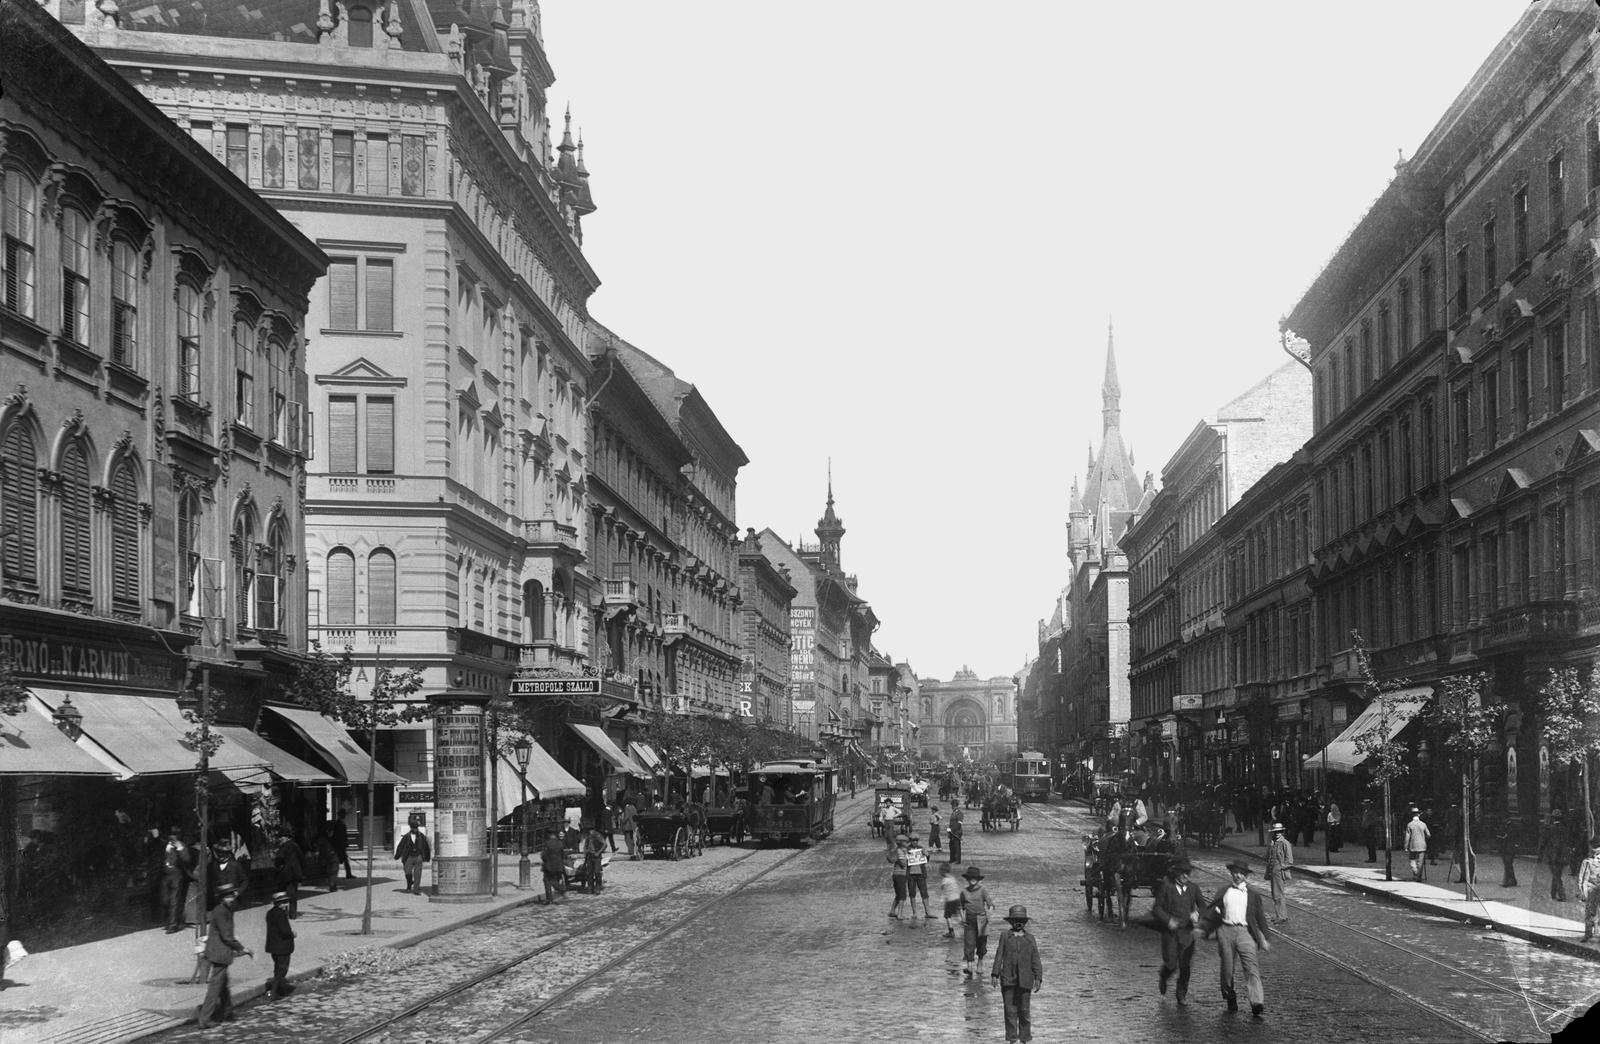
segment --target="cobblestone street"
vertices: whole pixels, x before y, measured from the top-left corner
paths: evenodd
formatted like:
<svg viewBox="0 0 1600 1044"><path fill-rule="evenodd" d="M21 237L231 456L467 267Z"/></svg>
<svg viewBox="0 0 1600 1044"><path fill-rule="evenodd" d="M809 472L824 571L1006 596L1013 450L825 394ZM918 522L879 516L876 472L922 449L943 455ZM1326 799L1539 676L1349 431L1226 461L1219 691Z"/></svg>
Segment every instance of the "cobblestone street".
<svg viewBox="0 0 1600 1044"><path fill-rule="evenodd" d="M501 1039L568 1044L620 1041L970 1040L1003 1038L999 990L960 977L960 940L944 938L942 923L892 919L882 842L869 836L860 801L843 803L836 836L811 851L713 848L702 859L651 863L599 897L575 896L552 910L525 907L397 953L389 966L346 980L309 984L292 999L243 1009L229 1036L242 1044L345 1039L445 988L543 945L549 948L496 978L365 1039L414 1043L470 1041L546 1003L549 1007ZM1541 1039L1564 1022L1557 1009L1584 998L1594 965L1456 922L1424 916L1312 882L1297 883L1290 925L1263 962L1268 1006L1265 1022L1226 1012L1218 995L1215 950L1203 941L1198 947L1188 1009L1155 991L1158 938L1137 926L1124 930L1086 915L1080 885L1080 836L1091 820L1075 806L1028 806L1020 830L969 834L964 860L981 866L997 906L1028 905L1045 964L1045 986L1035 999L1035 1039L1128 1041L1269 1039L1280 1041ZM1196 878L1208 893L1220 879L1222 857L1199 852ZM193 1028L165 1035L171 1041L207 1039ZM1135 912L1149 907L1148 892L1135 896Z"/></svg>

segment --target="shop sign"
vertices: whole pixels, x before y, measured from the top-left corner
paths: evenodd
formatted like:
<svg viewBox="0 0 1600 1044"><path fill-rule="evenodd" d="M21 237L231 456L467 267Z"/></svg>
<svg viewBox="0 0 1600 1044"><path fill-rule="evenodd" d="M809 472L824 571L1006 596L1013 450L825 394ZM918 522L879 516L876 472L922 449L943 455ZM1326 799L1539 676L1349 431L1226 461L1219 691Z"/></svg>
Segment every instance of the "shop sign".
<svg viewBox="0 0 1600 1044"><path fill-rule="evenodd" d="M397 804L432 804L436 798L433 790L424 791L399 791L396 796Z"/></svg>
<svg viewBox="0 0 1600 1044"><path fill-rule="evenodd" d="M1298 719L1301 715L1301 707L1299 701L1293 701L1279 704L1276 709L1276 717L1281 720L1290 719Z"/></svg>
<svg viewBox="0 0 1600 1044"><path fill-rule="evenodd" d="M637 690L633 685L609 679L602 679L600 685L600 694L615 699L634 703L637 697Z"/></svg>
<svg viewBox="0 0 1600 1044"><path fill-rule="evenodd" d="M1161 721L1161 737L1165 740L1170 740L1176 738L1177 732L1177 723L1175 720Z"/></svg>
<svg viewBox="0 0 1600 1044"><path fill-rule="evenodd" d="M511 681L511 696L563 695L599 695L601 691L601 680L597 677L573 677L569 678L516 678Z"/></svg>
<svg viewBox="0 0 1600 1044"><path fill-rule="evenodd" d="M116 683L142 688L179 689L184 680L184 659L178 657L50 636L35 638L0 635L0 655L12 658L15 672L24 679L35 680Z"/></svg>
<svg viewBox="0 0 1600 1044"><path fill-rule="evenodd" d="M1203 694L1177 694L1172 697L1172 711L1194 711L1202 709L1204 700Z"/></svg>

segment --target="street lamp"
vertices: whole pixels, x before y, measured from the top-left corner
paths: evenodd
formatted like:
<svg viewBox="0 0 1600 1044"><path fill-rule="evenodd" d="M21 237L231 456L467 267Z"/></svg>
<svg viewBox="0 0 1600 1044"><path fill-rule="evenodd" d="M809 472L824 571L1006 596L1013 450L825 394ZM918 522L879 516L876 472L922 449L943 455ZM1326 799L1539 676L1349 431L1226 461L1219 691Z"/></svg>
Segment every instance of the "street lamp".
<svg viewBox="0 0 1600 1044"><path fill-rule="evenodd" d="M72 704L70 695L66 695L62 702L52 714L52 718L57 727L69 740L76 741L82 734L81 722L83 717L80 711Z"/></svg>
<svg viewBox="0 0 1600 1044"><path fill-rule="evenodd" d="M196 795L196 810L199 827L199 846L196 870L196 889L198 915L196 919L196 940L206 931L209 851L208 839L209 801L209 763L211 748L209 729L210 717L210 697L209 668L201 668L201 686L197 694L192 687L186 687L180 694L177 701L179 706L200 727L199 758L195 787ZM197 959L192 981L202 981L204 960Z"/></svg>
<svg viewBox="0 0 1600 1044"><path fill-rule="evenodd" d="M527 826L527 785L526 772L531 756L532 740L524 734L514 745L514 752L520 772L522 792L522 801L519 809L520 831L520 855L518 867L519 877L519 888L526 889L531 888L531 866L529 858Z"/></svg>

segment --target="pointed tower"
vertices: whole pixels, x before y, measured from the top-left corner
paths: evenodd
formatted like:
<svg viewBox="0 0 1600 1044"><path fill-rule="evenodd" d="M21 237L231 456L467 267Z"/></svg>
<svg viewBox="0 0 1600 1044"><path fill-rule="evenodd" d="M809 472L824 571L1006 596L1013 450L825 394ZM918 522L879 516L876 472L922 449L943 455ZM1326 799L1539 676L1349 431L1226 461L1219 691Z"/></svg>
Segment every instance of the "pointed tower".
<svg viewBox="0 0 1600 1044"><path fill-rule="evenodd" d="M594 203L589 184L589 173L584 160L584 143L581 128L577 144L575 171L579 180L579 189L574 204L575 210L581 215L588 215L597 209Z"/></svg>
<svg viewBox="0 0 1600 1044"><path fill-rule="evenodd" d="M846 531L842 521L837 516L834 509L834 500L831 484L831 459L828 470L828 490L825 511L816 528L815 532L820 542L824 567L835 572L841 572L841 558L840 554L842 538Z"/></svg>
<svg viewBox="0 0 1600 1044"><path fill-rule="evenodd" d="M1113 331L1111 322L1108 318L1108 342L1105 375L1102 388L1103 408L1103 430L1120 429L1120 390L1115 359Z"/></svg>

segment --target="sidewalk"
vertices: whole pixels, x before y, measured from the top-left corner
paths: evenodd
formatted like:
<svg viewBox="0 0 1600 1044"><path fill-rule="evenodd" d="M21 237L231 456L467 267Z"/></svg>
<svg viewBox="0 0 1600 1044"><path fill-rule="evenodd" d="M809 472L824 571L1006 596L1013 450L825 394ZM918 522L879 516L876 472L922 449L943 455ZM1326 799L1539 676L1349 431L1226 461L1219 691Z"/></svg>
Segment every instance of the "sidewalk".
<svg viewBox="0 0 1600 1044"><path fill-rule="evenodd" d="M194 970L194 929L168 935L160 928L150 928L111 939L33 954L7 970L5 987L0 992L0 1044L118 1044L193 1020L207 987L186 981ZM403 893L404 875L393 859L374 860L372 935L359 935L366 894L364 873L353 880L339 879L337 892L301 887L291 977L296 980L313 976L334 954L374 946L404 947L542 897L542 885L528 892L517 889L517 857L500 855L499 895L489 902L465 904L431 903L427 897ZM241 955L233 966L231 987L235 1005L262 996L273 964L263 951L267 902L236 910L236 936L257 955L252 960ZM607 879L636 875L649 864L613 860ZM541 880L536 862L532 880Z"/></svg>
<svg viewBox="0 0 1600 1044"><path fill-rule="evenodd" d="M1366 846L1345 843L1340 851L1326 856L1321 832L1309 846L1296 846L1294 874L1323 880L1357 892L1395 902L1420 911L1485 926L1533 943L1600 962L1600 945L1583 942L1583 903L1575 898L1576 880L1565 876L1566 902L1550 899L1550 870L1531 857L1518 857L1515 862L1516 887L1502 887L1503 862L1498 855L1478 855L1477 901L1466 901L1458 868L1449 868L1449 854L1440 854L1437 864L1426 867L1426 882L1412 882L1408 858L1402 850L1393 852L1393 881L1384 881L1384 850L1378 849L1376 864L1366 862ZM1227 834L1220 848L1264 863L1266 850L1253 832ZM1207 851L1190 847L1191 856Z"/></svg>

